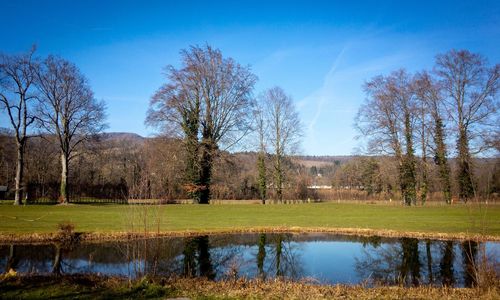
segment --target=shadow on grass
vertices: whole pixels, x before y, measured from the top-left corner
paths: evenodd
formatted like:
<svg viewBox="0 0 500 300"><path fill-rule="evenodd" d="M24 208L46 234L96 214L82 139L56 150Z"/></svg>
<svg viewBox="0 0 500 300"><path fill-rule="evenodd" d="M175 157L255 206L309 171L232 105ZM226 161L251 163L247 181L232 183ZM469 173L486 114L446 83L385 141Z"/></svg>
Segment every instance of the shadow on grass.
<svg viewBox="0 0 500 300"><path fill-rule="evenodd" d="M167 297L172 295L173 291L166 287L151 283L145 280L141 281L129 286L125 280L114 278L104 278L88 275L73 275L69 276L33 276L11 277L0 280L0 290L3 292L1 298L10 299L115 299L151 299Z"/></svg>

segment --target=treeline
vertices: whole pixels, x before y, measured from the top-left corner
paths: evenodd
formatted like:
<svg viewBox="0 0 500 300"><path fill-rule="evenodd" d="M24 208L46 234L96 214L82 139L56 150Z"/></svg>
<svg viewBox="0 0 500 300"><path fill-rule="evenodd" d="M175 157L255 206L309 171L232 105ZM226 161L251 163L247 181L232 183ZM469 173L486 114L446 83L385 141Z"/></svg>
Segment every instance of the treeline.
<svg viewBox="0 0 500 300"><path fill-rule="evenodd" d="M70 185L68 189L72 202L109 202L122 203L130 199L157 199L166 203L190 198L183 186L184 162L182 158L182 141L163 137L145 138L133 134L117 133L101 134L95 139L88 143L84 153L75 159L69 178ZM335 158L325 163L328 158L291 156L285 165L287 183L284 187L284 199L305 200L384 200L401 201L401 196L398 185L397 161L392 157L376 156L359 156L345 157L341 162ZM212 199L239 200L261 199L258 171L258 152L243 152L235 153L223 152L217 160L212 183ZM28 203L55 203L59 197L60 165L58 150L48 137L38 138L28 140L25 168ZM477 191L479 199L497 201L500 190L500 160L493 158L474 159L474 172L478 179ZM4 133L0 138L0 181L12 189L4 198L14 198L13 190L15 174L15 143L13 137ZM429 168L429 180L428 195L430 201L445 201L442 194L436 166L431 164ZM276 199L275 190L270 185L267 192L268 199ZM453 177L456 172L456 159L449 159ZM267 165L272 165L273 158L269 154L266 158ZM458 195L458 187L453 183L452 188L453 195ZM311 186L324 186L332 188L312 189ZM422 178L417 176L417 187L420 186ZM267 178L272 177L272 170L267 170Z"/></svg>
<svg viewBox="0 0 500 300"><path fill-rule="evenodd" d="M81 153L74 158L68 180L68 193L72 202L93 202L108 201L118 203L133 199L157 199L166 203L177 200L191 198L184 186L184 177L185 165L182 140L164 137L146 138L131 134L111 133L96 136L87 142ZM25 185L28 204L33 203L57 202L59 196L60 164L59 150L53 140L55 136L31 137L26 145L25 170ZM260 199L256 162L258 154L254 152L243 152L239 153L219 152L214 162L214 167L211 190L211 196L215 199ZM303 166L287 160L283 168L288 183L283 187L284 199L308 199L307 186L309 182L305 176L308 170ZM12 188L15 184L15 169L16 146L12 135L0 135L0 181ZM275 190L270 186L268 194L271 199L275 197ZM266 160L269 164L273 161L270 155ZM13 188L7 197L14 197Z"/></svg>
<svg viewBox="0 0 500 300"><path fill-rule="evenodd" d="M310 175L316 174L314 182L318 185L332 185L332 190L318 190L318 197L323 200L386 200L399 201L403 200L399 186L398 170L399 164L393 156L358 156L351 159L337 166L333 164L319 167L310 167ZM473 158L474 173L477 179L476 191L477 199L485 201L498 201L500 193L500 160L496 158ZM426 188L427 195L427 201L446 201L445 195L443 195L440 180L439 168L434 164L427 164L427 178L423 178L422 174L423 160L416 158L416 190L421 191L424 179L427 179L428 184ZM454 158L449 160L450 166L450 177L454 179L458 171L458 161ZM457 181L452 181L451 192L454 202L458 201L459 188Z"/></svg>
<svg viewBox="0 0 500 300"><path fill-rule="evenodd" d="M453 50L437 56L433 70L411 74L402 69L386 75L375 76L363 86L367 97L356 118L357 129L368 141L368 149L371 153L388 154L395 158L398 166L394 171L404 201L407 205L416 204L418 198L423 204L428 198L430 184L438 185L446 202L451 203L453 194L452 187L455 182L459 199L465 202L479 196L478 185L480 181L474 171L474 156L490 151L496 154L499 150L500 123L498 112L498 91L500 87L500 65L489 66L485 58L465 50L457 51ZM452 177L449 154L456 156L456 169ZM431 165L437 168L432 183L429 174Z"/></svg>
<svg viewBox="0 0 500 300"><path fill-rule="evenodd" d="M25 166L28 142L35 131L41 136L49 136L50 145L57 147L60 162L59 167L60 174L58 200L63 203L69 203L68 184L68 179L70 171L70 164L82 150L88 140L105 128L105 103L95 98L87 79L74 64L60 57L50 55L44 58L37 56L35 47L26 53L14 55L0 54L0 109L4 110L11 127L12 135L15 145L15 159L10 158L15 162L14 205L20 205L26 192L25 177ZM43 152L45 145L39 145L32 152ZM44 157L40 157L41 160L49 160ZM45 168L54 168L52 163L51 165Z"/></svg>
<svg viewBox="0 0 500 300"><path fill-rule="evenodd" d="M490 66L482 56L465 51L453 51L437 56L435 69L414 74L401 70L369 80L364 87L367 97L356 118L356 127L367 142L368 156L352 157L322 157L316 158L296 156L302 136L302 125L292 99L282 88L274 87L255 95L254 88L257 78L248 66L243 66L207 45L203 47L194 46L181 51L181 67L166 66L166 81L152 97L145 123L159 130L156 138L145 138L132 134L102 134L105 124L105 103L95 99L87 80L74 64L60 57L36 57L34 48L26 54L0 56L0 105L12 127L0 133L0 185L7 185L16 203L52 201L95 201L100 198L122 203L131 199L160 199L166 202L181 199L191 199L198 203L209 203L210 199L259 199L264 203L269 199L277 201L317 199L366 199L401 200L408 205L437 198L451 204L454 198L465 202L474 198L488 199L497 197L499 186L499 162L495 157L500 149L500 137L497 95L500 83L500 65ZM252 152L233 152L237 145Z"/></svg>
<svg viewBox="0 0 500 300"><path fill-rule="evenodd" d="M207 204L211 198L248 198L267 197L268 185L279 200L291 196L284 190L291 190L291 177L287 175L290 163L287 156L298 142L300 134L300 123L291 98L278 86L262 92L258 102L254 96L254 86L257 79L248 66L242 66L231 58L224 57L220 50L207 46L193 46L181 52L181 67L177 68L170 65L165 68L166 81L152 97L145 124L156 127L164 138L151 139L130 149L125 145L115 150L109 144L97 142L105 126L105 102L96 100L86 78L72 62L56 56L38 57L34 48L24 54L0 56L0 108L5 111L11 126L9 134L14 142L14 150L3 147L2 158L5 162L5 181L10 183L9 169L15 164L14 189L14 204L20 205L24 199L57 198L60 203L68 203L71 196L88 197L160 199L191 198L198 203ZM270 161L273 167L260 168L259 178L273 177L255 188L248 177L236 182L239 177L223 176L224 182L220 183L220 174L234 174L243 171L234 158L229 159L228 149L245 141L250 143L253 130L260 135L260 164ZM254 121L258 117L262 121L258 130ZM267 155L268 148L274 155ZM239 188L227 188L234 184Z"/></svg>

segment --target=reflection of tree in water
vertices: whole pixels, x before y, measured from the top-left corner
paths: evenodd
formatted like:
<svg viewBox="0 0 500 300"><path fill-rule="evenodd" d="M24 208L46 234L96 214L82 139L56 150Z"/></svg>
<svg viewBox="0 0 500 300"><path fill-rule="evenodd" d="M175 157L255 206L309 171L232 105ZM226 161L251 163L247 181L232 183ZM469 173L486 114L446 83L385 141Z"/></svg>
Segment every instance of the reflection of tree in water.
<svg viewBox="0 0 500 300"><path fill-rule="evenodd" d="M402 250L402 261L400 266L399 281L405 285L409 285L418 286L420 282L420 265L418 245L418 240L413 238L400 238Z"/></svg>
<svg viewBox="0 0 500 300"><path fill-rule="evenodd" d="M356 258L356 271L361 278L367 278L373 283L394 285L392 284L419 285L421 281L421 265L419 255L418 240L410 238L401 238L398 243L386 244L380 247L378 243L364 249L364 259Z"/></svg>
<svg viewBox="0 0 500 300"><path fill-rule="evenodd" d="M422 283L443 285L444 286L453 286L457 284L454 263L456 259L455 250L453 241L436 241L424 240L425 250L419 251L419 243L418 239L402 238L396 243L387 243L380 246L376 244L365 247L362 259L356 257L356 271L360 277L369 279L371 283L389 285L402 284L408 286L414 286ZM474 285L476 281L476 275L478 244L475 241L461 243L464 286L469 287ZM433 256L438 257L433 260Z"/></svg>
<svg viewBox="0 0 500 300"><path fill-rule="evenodd" d="M258 246L258 250L256 258L259 277L265 278L268 276L284 277L292 279L297 279L301 277L303 272L300 260L299 244L292 242L292 234L281 234L271 235L261 234L259 237ZM268 263L266 269L266 257Z"/></svg>
<svg viewBox="0 0 500 300"><path fill-rule="evenodd" d="M453 241L446 241L442 243L441 247L442 251L442 255L440 263L440 273L441 281L443 286L451 286L455 283L453 261L455 256L453 246Z"/></svg>
<svg viewBox="0 0 500 300"><path fill-rule="evenodd" d="M431 243L431 242L428 238L425 243L426 245L426 250L427 268L428 280L428 284L433 284L434 282L433 273L432 262Z"/></svg>
<svg viewBox="0 0 500 300"><path fill-rule="evenodd" d="M76 246L79 245L79 241L71 239L65 242L57 242L53 244L54 252L54 258L52 266L52 273L56 275L60 275L65 272L64 271L63 266L68 266L70 268L72 267L68 264L70 263L65 263L63 259L65 255L66 255L75 249Z"/></svg>
<svg viewBox="0 0 500 300"><path fill-rule="evenodd" d="M396 284L398 281L397 271L400 265L400 256L401 250L399 245L395 244L386 244L382 246L369 246L363 249L364 258L355 258L355 268L360 278L366 278L374 283L387 284Z"/></svg>
<svg viewBox="0 0 500 300"><path fill-rule="evenodd" d="M153 276L160 275L168 276L176 272L180 273L175 260L177 256L181 253L184 246L182 240L174 238L153 238L151 239L131 239L125 242L116 243L109 249L103 249L91 255L96 255L93 259L100 259L102 261L108 261L117 264L126 264L128 275L131 278L138 278L147 275Z"/></svg>
<svg viewBox="0 0 500 300"><path fill-rule="evenodd" d="M37 273L38 272L51 272L53 264L54 252L50 245L20 245L12 244L10 245L4 245L0 246L0 264L3 270L7 272L11 269L17 272Z"/></svg>
<svg viewBox="0 0 500 300"><path fill-rule="evenodd" d="M265 279L264 264L265 259L266 255L266 248L265 250L266 242L266 234L263 233L259 235L258 249L257 258L257 262L258 276L263 279Z"/></svg>
<svg viewBox="0 0 500 300"><path fill-rule="evenodd" d="M154 275L170 276L174 274L190 277L195 277L199 276L214 279L220 268L224 271L227 266L228 262L236 261L234 258L239 249L233 246L212 248L210 240L214 240L216 244L226 245L227 241L227 237L217 237L199 236L190 238L167 238L155 239L133 240L123 243L119 243L115 247L128 264L128 273L130 277L135 278L147 275L156 276Z"/></svg>
<svg viewBox="0 0 500 300"><path fill-rule="evenodd" d="M144 276L147 274L156 275L158 252L158 248L159 239L141 239L139 240L130 240L123 244L117 244L118 249L122 252L126 262L127 262L128 278L135 278Z"/></svg>
<svg viewBox="0 0 500 300"><path fill-rule="evenodd" d="M461 245L463 265L464 287L471 287L477 285L477 271L478 263L477 259L478 247L478 243L474 241L465 241Z"/></svg>
<svg viewBox="0 0 500 300"><path fill-rule="evenodd" d="M62 253L62 248L60 244L54 244L54 260L52 268L52 273L59 275L62 273L62 258L63 260Z"/></svg>
<svg viewBox="0 0 500 300"><path fill-rule="evenodd" d="M12 243L9 248L9 254L6 265L5 272L9 272L12 268L12 270L16 270L19 260L18 255L17 257L16 251L17 245L13 245Z"/></svg>
<svg viewBox="0 0 500 300"><path fill-rule="evenodd" d="M212 280L215 278L215 274L210 256L210 247L209 240L208 236L201 236L193 238L187 239L185 242L185 247L183 253L184 256L183 261L183 275L187 277L193 277L197 276L201 277L205 277Z"/></svg>
<svg viewBox="0 0 500 300"><path fill-rule="evenodd" d="M45 245L8 245L0 246L0 258L1 268L6 271L13 269L19 272L52 272L56 274L82 272L100 272L104 269L127 275L127 269L136 264L141 272L128 274L136 278L143 275L158 275L169 276L173 274L180 274L191 277L200 276L211 279L222 278L229 275L233 278L240 276L239 271L262 278L281 276L286 278L297 279L303 275L300 244L292 241L292 234L259 234L261 235L233 236L207 236L189 238L154 239L96 244L82 244L72 248L60 243ZM405 238L388 242L378 239L362 239L364 250L363 255L357 258L355 267L359 277L369 279L370 283L415 285L425 283L441 285L456 285L473 286L480 277L477 269L482 267L483 249L486 257L485 243L468 242L458 243L447 241L435 241L425 240L419 245L418 240ZM120 255L120 251L128 256Z"/></svg>

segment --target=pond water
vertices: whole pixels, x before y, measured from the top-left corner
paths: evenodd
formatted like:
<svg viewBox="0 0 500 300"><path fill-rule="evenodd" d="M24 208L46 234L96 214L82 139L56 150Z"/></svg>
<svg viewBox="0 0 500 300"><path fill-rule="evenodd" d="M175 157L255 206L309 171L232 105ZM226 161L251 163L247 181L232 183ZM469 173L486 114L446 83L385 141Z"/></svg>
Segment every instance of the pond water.
<svg viewBox="0 0 500 300"><path fill-rule="evenodd" d="M498 268L499 264L500 243L488 242L484 243L426 240L403 238L359 237L312 233L308 234L249 234L164 238L117 242L81 243L74 245L51 244L33 245L0 244L0 271L12 269L22 273L42 274L53 273L89 273L125 276L135 278L145 275L162 276L201 276L216 280L238 277L255 278L273 278L278 276L292 280L306 280L314 283L333 284L366 284L403 285L470 286L474 285L474 268L487 258L487 261Z"/></svg>

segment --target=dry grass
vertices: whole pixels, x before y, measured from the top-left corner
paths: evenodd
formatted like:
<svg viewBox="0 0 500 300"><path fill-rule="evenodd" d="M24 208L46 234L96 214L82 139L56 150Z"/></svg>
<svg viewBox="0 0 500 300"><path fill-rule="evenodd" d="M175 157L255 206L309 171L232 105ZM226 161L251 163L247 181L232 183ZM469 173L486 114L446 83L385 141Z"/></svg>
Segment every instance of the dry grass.
<svg viewBox="0 0 500 300"><path fill-rule="evenodd" d="M256 280L242 280L215 282L202 279L178 279L168 284L176 290L184 291L181 295L196 298L207 297L222 298L245 299L499 299L500 296L498 286L483 290L463 288L431 287L413 287L409 288L399 287L384 287L366 288L362 286L330 285L318 285L301 282L294 282L279 280L266 281Z"/></svg>
<svg viewBox="0 0 500 300"><path fill-rule="evenodd" d="M0 290L4 290L6 297L14 296L15 298L24 299L49 297L62 298L97 299L122 299L151 298L188 297L192 299L441 299L500 299L498 284L487 289L456 288L440 287L414 287L410 288L398 287L381 287L367 288L362 286L328 285L318 285L305 282L293 282L281 280L247 280L243 279L215 282L204 279L170 278L159 278L155 280L144 278L135 282L130 282L124 279L115 277L103 277L92 275L76 275L57 277L52 276L20 277L13 276L5 278L0 278Z"/></svg>

